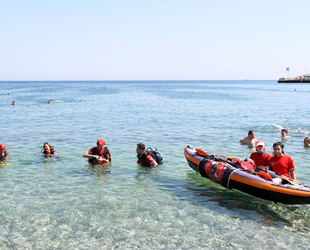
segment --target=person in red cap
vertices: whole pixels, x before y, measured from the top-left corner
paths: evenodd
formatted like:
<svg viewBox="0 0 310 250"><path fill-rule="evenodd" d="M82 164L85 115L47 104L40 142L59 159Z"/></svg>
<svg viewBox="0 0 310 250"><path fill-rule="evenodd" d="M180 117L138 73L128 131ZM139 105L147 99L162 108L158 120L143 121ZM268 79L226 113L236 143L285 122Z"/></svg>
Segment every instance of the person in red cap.
<svg viewBox="0 0 310 250"><path fill-rule="evenodd" d="M288 132L288 130L286 129L282 129L281 132L281 136L283 140L290 138L287 136Z"/></svg>
<svg viewBox="0 0 310 250"><path fill-rule="evenodd" d="M100 139L98 139L97 142L97 147L93 147L91 148L83 154L83 157L88 158L90 163L97 164L105 164L110 162L111 160L111 155L107 147L104 147L106 144L104 140Z"/></svg>
<svg viewBox="0 0 310 250"><path fill-rule="evenodd" d="M265 151L265 145L263 141L257 141L255 144L256 152L253 152L250 157L255 163L255 165L259 166L263 166L265 167L269 165L269 160L271 157L271 155L266 152Z"/></svg>
<svg viewBox="0 0 310 250"><path fill-rule="evenodd" d="M0 161L1 163L5 163L6 159L8 158L9 154L6 150L6 145L4 144L0 144Z"/></svg>

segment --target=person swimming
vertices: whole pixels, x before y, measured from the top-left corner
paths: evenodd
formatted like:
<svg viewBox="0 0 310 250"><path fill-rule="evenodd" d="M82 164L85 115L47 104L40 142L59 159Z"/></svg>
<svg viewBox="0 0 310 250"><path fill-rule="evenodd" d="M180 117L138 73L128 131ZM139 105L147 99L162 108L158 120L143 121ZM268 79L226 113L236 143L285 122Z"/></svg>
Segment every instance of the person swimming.
<svg viewBox="0 0 310 250"><path fill-rule="evenodd" d="M286 129L281 129L281 136L282 140L285 140L289 138L287 135L288 134L288 130Z"/></svg>
<svg viewBox="0 0 310 250"><path fill-rule="evenodd" d="M304 140L304 147L310 148L310 137L305 137Z"/></svg>
<svg viewBox="0 0 310 250"><path fill-rule="evenodd" d="M58 155L58 154L54 149L54 148L51 144L50 142L45 142L43 145L42 153L43 153L45 157L52 157L54 155Z"/></svg>
<svg viewBox="0 0 310 250"><path fill-rule="evenodd" d="M254 130L250 130L248 133L248 136L244 138L240 139L240 143L242 144L251 145L255 144L257 141L257 139L255 137L255 132Z"/></svg>

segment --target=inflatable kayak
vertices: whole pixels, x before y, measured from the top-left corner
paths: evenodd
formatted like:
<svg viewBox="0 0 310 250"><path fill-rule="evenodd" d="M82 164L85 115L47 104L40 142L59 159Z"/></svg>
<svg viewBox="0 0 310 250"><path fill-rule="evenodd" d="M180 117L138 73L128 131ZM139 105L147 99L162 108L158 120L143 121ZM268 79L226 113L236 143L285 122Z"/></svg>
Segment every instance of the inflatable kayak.
<svg viewBox="0 0 310 250"><path fill-rule="evenodd" d="M203 177L207 178L223 186L228 189L236 189L242 192L264 199L287 204L310 204L310 187L297 181L281 175L269 170L263 170L237 158L220 154L213 154L204 152L203 150L197 149L188 146L184 148L184 153L188 163L191 168L199 173Z"/></svg>

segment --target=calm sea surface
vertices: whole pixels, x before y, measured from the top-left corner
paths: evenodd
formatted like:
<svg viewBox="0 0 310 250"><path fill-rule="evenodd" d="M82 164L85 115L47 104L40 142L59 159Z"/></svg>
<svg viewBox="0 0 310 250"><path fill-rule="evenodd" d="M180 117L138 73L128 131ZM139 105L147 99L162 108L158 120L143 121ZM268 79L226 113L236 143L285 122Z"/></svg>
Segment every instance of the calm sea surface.
<svg viewBox="0 0 310 250"><path fill-rule="evenodd" d="M183 153L184 146L189 145L214 153L223 153L242 158L249 157L253 149L239 144L240 138L245 137L250 129L255 129L257 138L265 141L267 152L272 153L272 144L280 139L280 127L289 127L290 138L285 141L285 153L294 158L298 180L310 185L310 150L303 148L303 138L307 135L298 131L310 131L309 113L310 101L310 84L279 84L275 81L146 81L6 82L0 83L0 143L6 143L10 156L7 166L0 168L0 249L253 249L309 249L310 235L310 205L291 206L275 203L250 196L234 190L228 190L202 177L188 166ZM97 138L105 139L112 155L112 165L104 168L90 166L82 154L96 143ZM137 166L135 147L140 142L158 149L164 159L164 164L152 169ZM50 141L59 154L59 159L47 160L38 155L45 141ZM56 103L48 104L47 99L52 99ZM16 106L11 105L12 101L16 101Z"/></svg>

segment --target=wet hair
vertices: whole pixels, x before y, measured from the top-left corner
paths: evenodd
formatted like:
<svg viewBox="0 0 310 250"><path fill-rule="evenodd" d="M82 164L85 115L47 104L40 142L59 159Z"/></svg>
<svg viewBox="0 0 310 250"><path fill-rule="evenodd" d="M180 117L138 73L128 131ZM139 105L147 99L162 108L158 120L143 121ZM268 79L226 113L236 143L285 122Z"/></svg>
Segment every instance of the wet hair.
<svg viewBox="0 0 310 250"><path fill-rule="evenodd" d="M306 141L309 141L310 143L310 137L305 137L304 139L304 143L305 145Z"/></svg>
<svg viewBox="0 0 310 250"><path fill-rule="evenodd" d="M138 143L137 145L139 148L140 149L145 150L145 145L142 143Z"/></svg>
<svg viewBox="0 0 310 250"><path fill-rule="evenodd" d="M251 135L256 132L254 130L250 130L248 133L248 135Z"/></svg>
<svg viewBox="0 0 310 250"><path fill-rule="evenodd" d="M284 144L280 142L275 142L273 145L273 150L274 148L274 147L279 146L281 147L283 155L284 153L285 155L283 148L284 150Z"/></svg>
<svg viewBox="0 0 310 250"><path fill-rule="evenodd" d="M44 148L46 144L49 146L51 154L54 154L55 152L54 148L51 144L50 142L45 142L43 145L42 153L43 151L44 155L46 153L45 148Z"/></svg>

